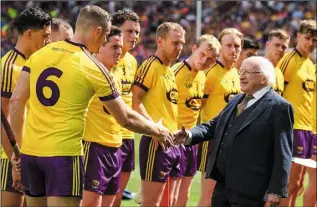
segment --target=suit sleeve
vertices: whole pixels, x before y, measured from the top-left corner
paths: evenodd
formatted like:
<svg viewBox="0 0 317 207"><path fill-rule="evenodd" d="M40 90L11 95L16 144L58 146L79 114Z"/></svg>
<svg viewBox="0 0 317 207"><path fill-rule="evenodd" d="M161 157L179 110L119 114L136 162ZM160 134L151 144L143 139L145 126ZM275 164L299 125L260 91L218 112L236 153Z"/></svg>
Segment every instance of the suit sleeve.
<svg viewBox="0 0 317 207"><path fill-rule="evenodd" d="M201 142L210 140L214 138L214 136L218 119L219 116L216 117L207 123L203 123L191 129L190 130L192 134L192 140L190 144L190 145L194 145Z"/></svg>
<svg viewBox="0 0 317 207"><path fill-rule="evenodd" d="M275 122L274 143L274 161L273 168L268 190L268 194L272 193L280 196L286 199L287 195L287 190L289 175L291 167L292 158L293 140L293 127L294 121L293 110L290 104L288 104L283 107Z"/></svg>

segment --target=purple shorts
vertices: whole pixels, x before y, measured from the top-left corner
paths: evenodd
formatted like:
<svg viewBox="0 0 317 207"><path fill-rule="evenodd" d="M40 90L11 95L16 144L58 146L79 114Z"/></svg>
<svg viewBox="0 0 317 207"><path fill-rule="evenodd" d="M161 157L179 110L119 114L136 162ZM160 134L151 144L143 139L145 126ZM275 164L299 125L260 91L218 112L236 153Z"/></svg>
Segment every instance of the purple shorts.
<svg viewBox="0 0 317 207"><path fill-rule="evenodd" d="M313 139L312 144L313 142L312 147L312 153L313 155L317 155L317 134L312 134L312 141Z"/></svg>
<svg viewBox="0 0 317 207"><path fill-rule="evenodd" d="M120 160L119 158L120 152L119 148L111 147L106 146L91 142L84 142L84 147L85 161L84 165L85 171L85 180L84 189L88 191L95 192L102 195L113 195L119 192L120 185L119 181L120 175Z"/></svg>
<svg viewBox="0 0 317 207"><path fill-rule="evenodd" d="M134 143L134 139L123 139L123 142L121 146L120 147L120 155L121 169L122 172L130 172L134 171L135 167L135 162Z"/></svg>
<svg viewBox="0 0 317 207"><path fill-rule="evenodd" d="M1 159L1 191L5 191L10 192L17 193L22 195L24 193L15 190L12 186L13 182L12 175L12 166L9 159Z"/></svg>
<svg viewBox="0 0 317 207"><path fill-rule="evenodd" d="M40 157L22 154L21 155L21 175L22 183L25 187L25 194L30 197L57 196L82 197L83 187L83 178L84 174L83 165L83 156L64 156L44 157Z"/></svg>
<svg viewBox="0 0 317 207"><path fill-rule="evenodd" d="M140 143L139 154L139 162L141 178L143 180L158 182L166 182L169 177L175 178L177 177L181 177L180 164L181 155L179 147L171 147L166 151L164 152L160 145L155 152L154 141L151 137L146 136L142 136Z"/></svg>
<svg viewBox="0 0 317 207"><path fill-rule="evenodd" d="M197 170L202 172L206 172L206 169L208 156L212 150L213 149L214 141L205 141L203 142L198 144L197 162Z"/></svg>
<svg viewBox="0 0 317 207"><path fill-rule="evenodd" d="M313 135L311 131L303 130L294 130L293 133L294 137L293 146L293 157L308 159L312 158L312 155L316 155L317 153L316 146L317 142L316 139L316 135Z"/></svg>
<svg viewBox="0 0 317 207"><path fill-rule="evenodd" d="M183 145L180 146L181 156L181 163L180 161L181 175L183 176L190 177L195 175L197 170L197 145L192 146L190 147L186 147Z"/></svg>

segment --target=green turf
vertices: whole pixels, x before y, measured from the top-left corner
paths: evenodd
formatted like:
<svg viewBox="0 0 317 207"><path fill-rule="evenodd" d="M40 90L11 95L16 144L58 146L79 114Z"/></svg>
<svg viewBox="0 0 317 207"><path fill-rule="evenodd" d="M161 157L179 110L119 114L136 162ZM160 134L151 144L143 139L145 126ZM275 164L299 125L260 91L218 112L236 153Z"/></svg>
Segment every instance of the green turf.
<svg viewBox="0 0 317 207"><path fill-rule="evenodd" d="M139 162L139 146L140 136L136 136L135 149L136 164L136 168L134 172L133 172L129 181L127 189L131 191L131 192L135 192L139 189L140 183ZM194 178L193 181L193 185L192 183L190 198L187 205L188 207L197 205L199 199L200 189L200 180L201 176L199 171ZM128 201L123 201L121 206L126 207L140 206L133 201L135 200L132 200ZM298 198L296 205L297 206L303 206L302 195ZM306 177L304 185L306 187L308 183L308 179Z"/></svg>

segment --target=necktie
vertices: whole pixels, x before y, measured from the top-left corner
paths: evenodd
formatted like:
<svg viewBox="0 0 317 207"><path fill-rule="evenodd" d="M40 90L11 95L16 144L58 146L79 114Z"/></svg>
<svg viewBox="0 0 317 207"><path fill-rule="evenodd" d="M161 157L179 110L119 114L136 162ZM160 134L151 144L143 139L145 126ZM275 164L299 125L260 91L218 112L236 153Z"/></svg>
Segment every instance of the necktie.
<svg viewBox="0 0 317 207"><path fill-rule="evenodd" d="M248 102L254 98L252 95L246 95L242 101L241 100L241 104L240 102L237 107L237 111L236 116L240 115L244 110L247 105Z"/></svg>

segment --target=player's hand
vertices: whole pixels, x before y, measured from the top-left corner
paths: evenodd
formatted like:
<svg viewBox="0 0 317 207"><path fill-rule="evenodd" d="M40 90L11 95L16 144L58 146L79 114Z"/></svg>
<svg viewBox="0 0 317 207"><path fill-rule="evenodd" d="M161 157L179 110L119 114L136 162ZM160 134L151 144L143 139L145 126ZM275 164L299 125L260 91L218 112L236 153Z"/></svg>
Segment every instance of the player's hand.
<svg viewBox="0 0 317 207"><path fill-rule="evenodd" d="M11 158L11 162L12 166L16 168L17 172L20 172L21 170L21 161L19 157L15 155L17 154L13 153Z"/></svg>
<svg viewBox="0 0 317 207"><path fill-rule="evenodd" d="M21 192L22 190L23 192L23 186L21 180L21 173L17 171L17 170L13 165L12 167L12 178L13 182L12 187L16 190Z"/></svg>
<svg viewBox="0 0 317 207"><path fill-rule="evenodd" d="M186 131L184 126L182 126L182 128L173 133L173 144L175 145L184 144L182 143L186 142L189 137L189 134L187 129Z"/></svg>
<svg viewBox="0 0 317 207"><path fill-rule="evenodd" d="M158 136L154 136L153 138L155 142L155 150L159 149L158 148L158 144L156 143L159 143L164 151L166 151L169 147L173 145L173 137L172 133L170 133L168 129L162 125L162 120L161 118L158 122L159 132L160 130L160 135Z"/></svg>
<svg viewBox="0 0 317 207"><path fill-rule="evenodd" d="M281 197L277 195L273 194L268 194L268 198L265 204L265 207L277 207L280 203Z"/></svg>

